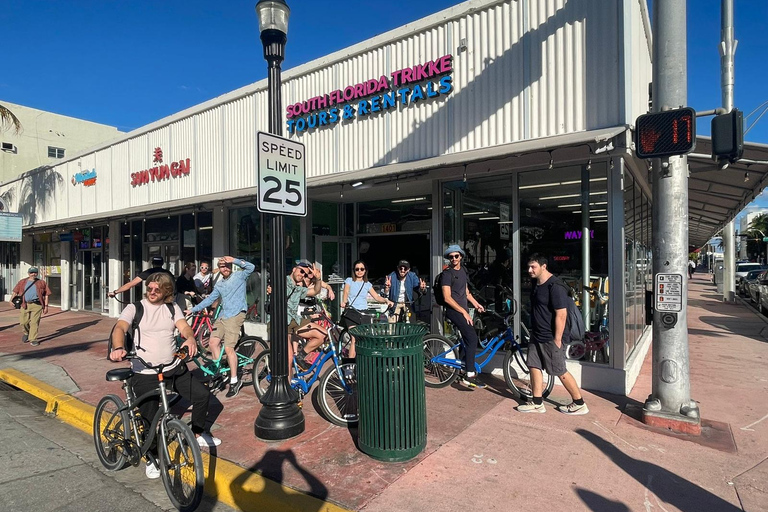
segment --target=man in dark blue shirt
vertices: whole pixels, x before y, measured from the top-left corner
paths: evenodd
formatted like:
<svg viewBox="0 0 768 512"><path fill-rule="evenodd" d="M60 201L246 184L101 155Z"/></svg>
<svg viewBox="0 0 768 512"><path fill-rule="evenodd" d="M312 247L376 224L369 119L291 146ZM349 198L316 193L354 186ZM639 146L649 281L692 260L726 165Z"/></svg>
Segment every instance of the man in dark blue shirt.
<svg viewBox="0 0 768 512"><path fill-rule="evenodd" d="M575 379L566 369L565 356L566 344L569 340L566 328L567 312L567 301L572 300L567 294L558 277L554 276L547 268L548 261L544 256L534 253L529 258L528 271L531 278L535 280L535 286L531 294L531 319L532 329L528 352L527 364L531 372L532 398L531 402L518 406L517 411L527 413L542 413L547 412L543 403L543 369L552 375L557 376L572 398L572 404L557 406L558 410L566 414L581 415L588 413L588 408L584 402Z"/></svg>

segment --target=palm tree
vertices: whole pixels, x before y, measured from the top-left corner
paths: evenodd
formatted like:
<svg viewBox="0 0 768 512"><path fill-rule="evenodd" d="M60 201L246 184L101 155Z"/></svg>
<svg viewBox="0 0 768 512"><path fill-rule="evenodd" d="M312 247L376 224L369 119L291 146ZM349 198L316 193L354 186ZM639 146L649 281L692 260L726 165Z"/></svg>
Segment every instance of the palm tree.
<svg viewBox="0 0 768 512"><path fill-rule="evenodd" d="M14 133L19 134L22 128L21 122L19 120L8 108L0 104L0 131L5 131L5 130L13 127Z"/></svg>

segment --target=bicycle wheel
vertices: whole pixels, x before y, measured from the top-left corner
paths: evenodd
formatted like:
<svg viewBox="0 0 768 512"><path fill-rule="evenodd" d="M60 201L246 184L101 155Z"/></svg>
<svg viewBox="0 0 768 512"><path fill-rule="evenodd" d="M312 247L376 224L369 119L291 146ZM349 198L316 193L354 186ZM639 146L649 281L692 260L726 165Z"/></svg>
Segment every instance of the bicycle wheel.
<svg viewBox="0 0 768 512"><path fill-rule="evenodd" d="M209 323L206 320L198 329L195 337L198 344L199 349L204 352L208 349L211 333L211 328Z"/></svg>
<svg viewBox="0 0 768 512"><path fill-rule="evenodd" d="M265 395L269 387L271 376L269 361L269 350L264 350L255 359L251 370L252 382L256 394L259 398Z"/></svg>
<svg viewBox="0 0 768 512"><path fill-rule="evenodd" d="M238 355L238 378L243 379L244 385L252 383L252 367L250 363L255 354L269 349L268 345L262 338L255 336L245 336L240 338L235 347L235 351Z"/></svg>
<svg viewBox="0 0 768 512"><path fill-rule="evenodd" d="M566 358L570 360L577 360L581 359L585 356L586 352L586 348L584 342L583 341L579 342L575 342L568 345L566 349Z"/></svg>
<svg viewBox="0 0 768 512"><path fill-rule="evenodd" d="M424 337L424 373L425 385L429 387L438 388L444 387L450 385L457 377L460 369L432 362L431 359L441 354L445 353L444 358L459 360L457 349L451 350L453 344L441 336L433 334L429 334Z"/></svg>
<svg viewBox="0 0 768 512"><path fill-rule="evenodd" d="M96 450L99 459L105 468L112 471L121 469L125 466L128 456L124 451L126 446L125 440L130 438L130 420L127 411L120 411L124 405L121 399L115 395L107 395L100 400L95 411L93 425L93 433Z"/></svg>
<svg viewBox="0 0 768 512"><path fill-rule="evenodd" d="M526 363L527 355L527 349L518 349L514 348L506 352L503 365L503 372L505 380L510 390L522 399L527 400L532 398L532 384L530 378L530 371ZM554 383L554 377L542 369L544 387L542 396L546 397L551 393Z"/></svg>
<svg viewBox="0 0 768 512"><path fill-rule="evenodd" d="M324 374L316 391L318 395L318 401L323 414L330 422L342 427L357 424L359 417L356 370L356 363L340 364L338 368L344 376L344 383L350 388L349 392L343 385L336 366L330 367Z"/></svg>
<svg viewBox="0 0 768 512"><path fill-rule="evenodd" d="M161 439L160 456L160 473L167 493L173 505L180 511L194 511L202 501L204 484L204 469L199 445L191 429L184 423L177 419L170 419L165 425L165 437Z"/></svg>

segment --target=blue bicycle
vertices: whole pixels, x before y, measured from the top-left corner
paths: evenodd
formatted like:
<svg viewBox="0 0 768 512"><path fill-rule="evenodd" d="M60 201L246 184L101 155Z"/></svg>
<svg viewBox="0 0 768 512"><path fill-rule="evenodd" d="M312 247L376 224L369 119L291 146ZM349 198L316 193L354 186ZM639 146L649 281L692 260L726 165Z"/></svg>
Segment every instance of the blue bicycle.
<svg viewBox="0 0 768 512"><path fill-rule="evenodd" d="M532 397L532 388L529 369L526 364L528 345L519 343L519 337L514 334L511 325L516 303L511 314L504 317L494 312L490 313L501 318L505 326L504 330L491 338L481 352L476 356L475 369L479 374L501 348L506 352L503 364L503 373L505 381L510 390L522 399L526 400ZM458 377L459 373L465 371L465 364L460 355L466 349L459 330L454 325L453 333L447 337L435 334L429 334L424 337L424 377L426 386L436 388L448 386ZM543 397L549 396L554 384L554 377L542 370L544 382Z"/></svg>
<svg viewBox="0 0 768 512"><path fill-rule="evenodd" d="M343 347L349 343L349 332L333 322L323 306L318 309L306 310L302 315L313 316L313 321L326 329L326 342L320 347L319 352L306 371L301 371L294 358L292 362L294 375L290 382L291 387L298 391L301 399L308 394L315 382L319 380L315 398L325 418L339 426L349 426L359 422L356 371L356 364L352 362L342 363L340 354ZM270 353L265 349L254 360L252 373L254 389L258 397L262 397L268 390L271 380L269 361ZM334 365L318 378L324 366L330 360Z"/></svg>

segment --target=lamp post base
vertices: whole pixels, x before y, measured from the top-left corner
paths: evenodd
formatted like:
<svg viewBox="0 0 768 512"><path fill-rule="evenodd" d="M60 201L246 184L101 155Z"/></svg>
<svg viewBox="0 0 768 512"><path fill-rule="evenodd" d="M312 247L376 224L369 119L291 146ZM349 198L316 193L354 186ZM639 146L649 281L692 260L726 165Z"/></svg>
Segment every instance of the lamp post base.
<svg viewBox="0 0 768 512"><path fill-rule="evenodd" d="M298 396L295 391L290 388L286 376L277 376L270 386L265 396L261 399L262 407L254 423L254 431L257 438L268 441L285 440L299 435L305 431L305 418L297 402Z"/></svg>

